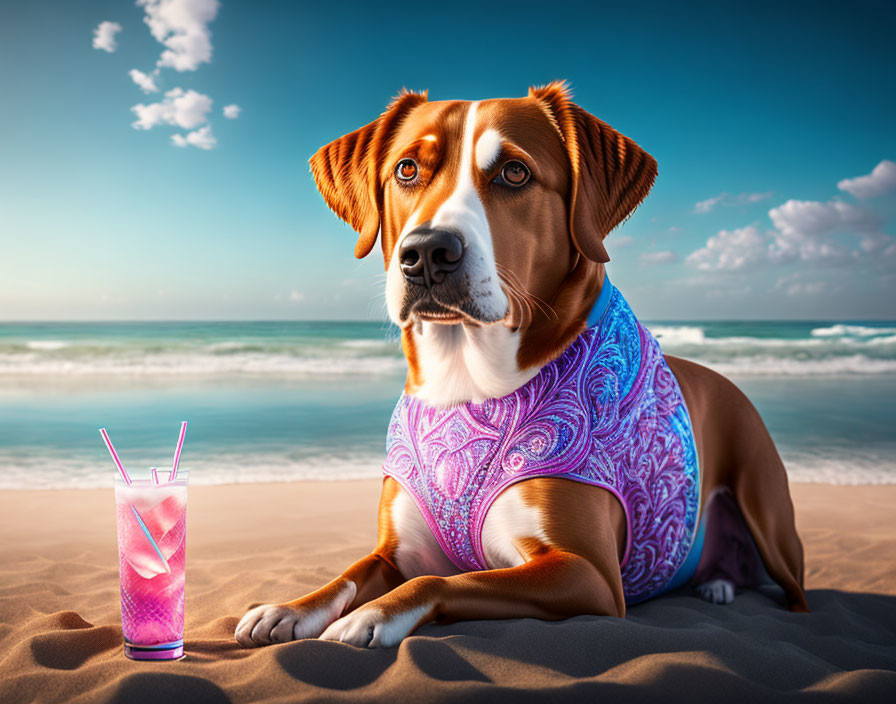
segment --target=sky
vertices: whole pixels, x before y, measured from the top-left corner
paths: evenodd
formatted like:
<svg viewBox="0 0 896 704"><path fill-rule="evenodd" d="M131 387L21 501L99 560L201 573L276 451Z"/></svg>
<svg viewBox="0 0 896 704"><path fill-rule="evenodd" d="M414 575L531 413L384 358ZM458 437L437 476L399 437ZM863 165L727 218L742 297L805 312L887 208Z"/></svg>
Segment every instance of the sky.
<svg viewBox="0 0 896 704"><path fill-rule="evenodd" d="M565 77L580 105L635 140L660 163L654 191L629 221L608 236L609 274L642 319L896 319L896 48L894 3L610 3L516 2L388 3L173 0L46 2L0 3L0 320L221 319L385 319L380 248L360 262L351 255L356 236L328 210L315 188L306 162L318 147L375 119L400 88L428 89L431 100L525 96L529 86Z"/></svg>

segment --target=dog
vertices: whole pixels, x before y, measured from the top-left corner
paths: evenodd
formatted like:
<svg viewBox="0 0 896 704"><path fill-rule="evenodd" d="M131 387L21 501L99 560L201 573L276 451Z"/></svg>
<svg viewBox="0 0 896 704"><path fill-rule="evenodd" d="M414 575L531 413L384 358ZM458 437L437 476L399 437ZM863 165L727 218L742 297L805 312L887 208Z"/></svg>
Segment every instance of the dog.
<svg viewBox="0 0 896 704"><path fill-rule="evenodd" d="M330 208L358 233L355 257L367 257L379 240L384 258L388 315L400 329L408 370L404 392L391 421L375 549L322 588L293 601L260 606L247 612L236 628L235 639L246 648L313 637L372 648L395 646L424 623L526 617L554 620L585 614L624 617L628 605L690 582L700 597L716 603L731 603L738 588L755 586L769 577L781 587L789 610L809 611L803 591L803 554L783 463L756 409L731 381L700 365L663 354L606 277L605 237L644 201L657 175L657 162L636 144L574 103L566 82L553 82L516 99L429 101L426 93L401 92L377 120L321 148L310 160L314 181Z"/></svg>

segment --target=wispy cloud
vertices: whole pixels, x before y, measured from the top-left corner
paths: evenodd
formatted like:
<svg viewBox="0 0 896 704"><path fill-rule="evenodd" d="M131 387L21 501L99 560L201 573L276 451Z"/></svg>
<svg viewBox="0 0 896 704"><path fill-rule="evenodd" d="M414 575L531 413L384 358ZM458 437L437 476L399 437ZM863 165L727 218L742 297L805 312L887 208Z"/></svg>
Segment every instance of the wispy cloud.
<svg viewBox="0 0 896 704"><path fill-rule="evenodd" d="M837 184L838 189L845 191L860 199L865 199L896 192L896 163L889 160L882 160L869 174L854 178L841 180Z"/></svg>
<svg viewBox="0 0 896 704"><path fill-rule="evenodd" d="M193 146L205 150L213 149L217 144L217 139L213 136L210 125L205 125L197 130L190 132L185 135L177 134L172 135L171 140L173 144L179 147Z"/></svg>
<svg viewBox="0 0 896 704"><path fill-rule="evenodd" d="M645 252L640 255L640 260L645 263L656 264L666 264L678 261L679 257L678 254L670 250L666 250L662 251L655 251Z"/></svg>
<svg viewBox="0 0 896 704"><path fill-rule="evenodd" d="M235 104L231 104L223 107L223 116L228 119L234 119L238 118L242 110L240 106Z"/></svg>
<svg viewBox="0 0 896 704"><path fill-rule="evenodd" d="M694 207L693 212L697 214L705 214L711 212L716 206L720 205L726 207L742 206L758 202L768 198L772 195L772 192L765 192L730 194L723 192L721 194L696 203Z"/></svg>
<svg viewBox="0 0 896 704"><path fill-rule="evenodd" d="M609 246L613 249L621 249L629 247L635 243L635 239L633 236L625 235L614 235L609 241Z"/></svg>
<svg viewBox="0 0 896 704"><path fill-rule="evenodd" d="M219 7L218 0L137 0L137 5L144 8L145 15L144 20L154 38L166 47L157 61L157 66L172 68L179 72L196 70L201 63L210 63L212 54L211 32L208 25L216 17Z"/></svg>
<svg viewBox="0 0 896 704"><path fill-rule="evenodd" d="M714 207L726 197L726 193L719 194L720 195L706 199L707 200L700 201L695 204L693 212L699 214L704 214L712 211Z"/></svg>
<svg viewBox="0 0 896 704"><path fill-rule="evenodd" d="M122 31L122 27L118 22L103 21L95 29L92 43L93 49L102 50L111 53L115 52L117 48L116 34Z"/></svg>
<svg viewBox="0 0 896 704"><path fill-rule="evenodd" d="M779 278L775 287L778 290L782 291L789 296L796 296L817 295L826 291L828 285L826 281L820 280L807 280L806 272L797 271Z"/></svg>
<svg viewBox="0 0 896 704"><path fill-rule="evenodd" d="M159 90L155 82L155 78L157 75L157 71L150 75L144 73L136 69L131 69L128 74L134 83L142 89L144 93L149 93L158 92Z"/></svg>
<svg viewBox="0 0 896 704"><path fill-rule="evenodd" d="M292 302L301 302L305 300L305 295L297 290L292 290L289 295L289 300Z"/></svg>

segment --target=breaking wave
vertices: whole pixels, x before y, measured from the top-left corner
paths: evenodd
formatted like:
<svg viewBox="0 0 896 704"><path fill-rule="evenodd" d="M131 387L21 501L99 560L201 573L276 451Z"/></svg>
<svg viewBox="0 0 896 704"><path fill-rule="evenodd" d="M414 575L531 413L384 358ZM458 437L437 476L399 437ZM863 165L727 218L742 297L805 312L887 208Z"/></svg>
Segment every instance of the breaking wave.
<svg viewBox="0 0 896 704"><path fill-rule="evenodd" d="M406 367L395 332L377 323L278 323L178 324L128 324L0 325L0 377L72 376L270 376L329 377L402 375ZM772 376L873 375L896 373L896 326L892 323L745 323L688 322L649 325L667 354L685 357L727 374Z"/></svg>

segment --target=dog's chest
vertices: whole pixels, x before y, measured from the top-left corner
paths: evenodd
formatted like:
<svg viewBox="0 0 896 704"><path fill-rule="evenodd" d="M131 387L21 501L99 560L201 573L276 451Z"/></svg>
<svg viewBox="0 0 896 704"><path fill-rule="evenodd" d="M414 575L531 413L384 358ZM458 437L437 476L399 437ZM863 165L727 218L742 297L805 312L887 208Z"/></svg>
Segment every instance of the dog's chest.
<svg viewBox="0 0 896 704"><path fill-rule="evenodd" d="M497 497L490 507L484 519L482 533L483 551L489 570L517 566L523 563L524 559L517 547L520 540L534 537L546 544L550 544L543 527L542 509L525 504L519 485L508 488ZM408 493L402 488L392 505L391 512L394 531L398 539L396 554L397 566L406 579L424 575L448 576L460 573L459 569L445 554L423 516Z"/></svg>
<svg viewBox="0 0 896 704"><path fill-rule="evenodd" d="M579 336L560 357L542 368L537 376L508 396L441 409L406 394L399 400L390 423L384 473L398 481L421 516L407 510L405 524L415 533L407 550L417 564L437 554L441 571L466 571L518 564L522 559L515 546L521 537L540 537L539 510L519 501L513 488L530 478L544 477L566 479L602 488L616 495L626 513L628 537L621 565L625 598L633 604L664 587L687 554L694 537L699 503L699 476L694 439L684 399L655 339L639 324L622 297L614 290L600 322Z"/></svg>

